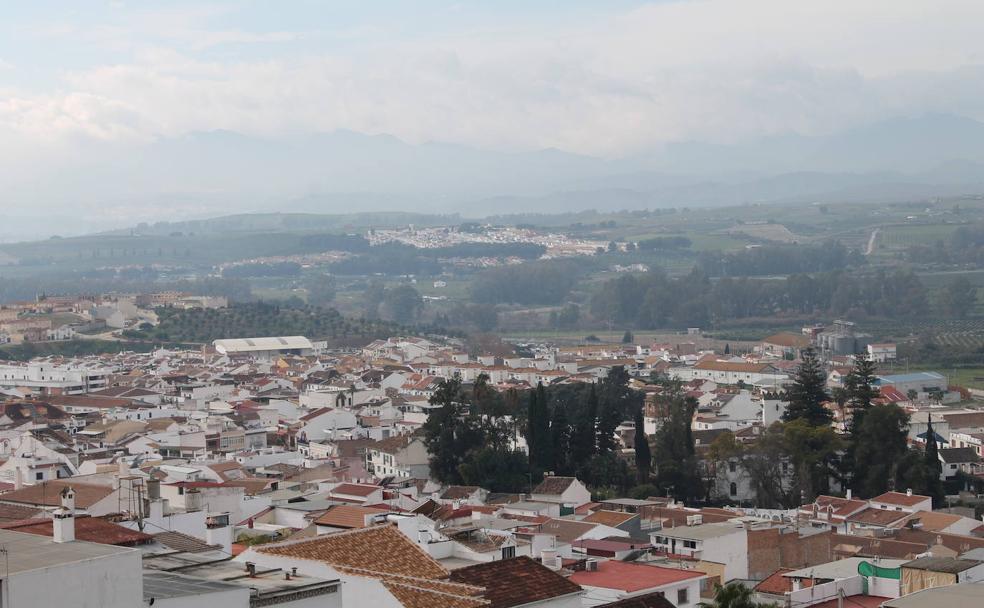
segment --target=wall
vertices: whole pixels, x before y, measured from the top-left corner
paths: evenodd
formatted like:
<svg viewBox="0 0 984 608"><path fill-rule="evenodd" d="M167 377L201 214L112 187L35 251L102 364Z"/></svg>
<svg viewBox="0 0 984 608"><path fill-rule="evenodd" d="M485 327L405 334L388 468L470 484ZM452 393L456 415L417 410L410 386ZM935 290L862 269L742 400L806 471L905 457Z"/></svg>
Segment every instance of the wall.
<svg viewBox="0 0 984 608"><path fill-rule="evenodd" d="M342 606L371 606L375 608L402 608L402 606L377 579L347 575L343 575L324 562L286 557L261 553L252 548L238 556L235 560L244 563L248 561L257 564L257 569L280 568L287 571L296 566L301 574L327 580L342 580L341 593L329 594L319 597L318 608L342 608Z"/></svg>
<svg viewBox="0 0 984 608"><path fill-rule="evenodd" d="M249 605L250 589L242 587L220 592L211 592L206 594L171 598L154 598L153 608L244 608ZM145 600L145 605L151 605Z"/></svg>
<svg viewBox="0 0 984 608"><path fill-rule="evenodd" d="M861 575L849 578L838 580L794 591L787 595L788 604L793 606L808 605L836 598L839 589L843 589L845 597L863 593L863 583Z"/></svg>
<svg viewBox="0 0 984 608"><path fill-rule="evenodd" d="M16 573L7 578L5 597L11 607L42 607L71 606L75 608L132 608L141 602L143 588L141 555L138 549L78 562Z"/></svg>

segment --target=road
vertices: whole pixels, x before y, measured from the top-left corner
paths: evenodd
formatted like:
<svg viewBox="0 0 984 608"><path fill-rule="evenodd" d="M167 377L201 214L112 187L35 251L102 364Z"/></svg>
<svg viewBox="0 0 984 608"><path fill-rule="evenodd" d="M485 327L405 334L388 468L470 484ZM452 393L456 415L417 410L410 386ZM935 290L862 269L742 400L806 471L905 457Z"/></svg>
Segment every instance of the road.
<svg viewBox="0 0 984 608"><path fill-rule="evenodd" d="M865 254L869 256L874 252L877 238L881 228L875 228L872 232L869 238L866 249Z"/></svg>

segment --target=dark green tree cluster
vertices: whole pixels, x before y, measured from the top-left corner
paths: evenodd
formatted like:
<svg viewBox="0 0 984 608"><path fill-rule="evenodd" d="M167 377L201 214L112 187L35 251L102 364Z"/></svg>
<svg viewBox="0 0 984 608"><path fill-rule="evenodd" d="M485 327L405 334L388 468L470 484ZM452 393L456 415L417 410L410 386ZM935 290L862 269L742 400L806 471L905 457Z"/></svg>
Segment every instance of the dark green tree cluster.
<svg viewBox="0 0 984 608"><path fill-rule="evenodd" d="M892 273L879 271L862 274L843 271L795 274L781 280L726 277L715 281L708 280L710 275L699 266L686 276L670 277L657 268L646 273L621 275L602 284L591 299L591 312L596 319L641 329L699 326L739 319L774 316L778 314L815 315L853 315L904 319L921 317L931 310L929 292L914 273L900 270Z"/></svg>
<svg viewBox="0 0 984 608"><path fill-rule="evenodd" d="M698 266L706 273L712 276L725 276L738 277L743 276L786 275L819 272L843 269L849 266L863 264L864 260L856 251L850 251L839 242L828 242L815 245L803 244L781 245L767 245L730 252L711 251L703 252L698 258Z"/></svg>
<svg viewBox="0 0 984 608"><path fill-rule="evenodd" d="M583 268L578 264L569 260L548 260L516 265L507 265L482 271L476 274L471 290L471 297L474 302L497 304L502 303L529 304L559 304L563 302L581 275Z"/></svg>
<svg viewBox="0 0 984 608"><path fill-rule="evenodd" d="M484 377L475 383L484 387L481 399L475 391L467 395L458 379L446 381L431 401L441 409L431 414L424 428L434 478L445 483L468 483L502 491L521 491L547 473L576 476L598 491L624 492L644 475L633 475L627 463L618 454L615 430L624 420L631 420L641 413L643 394L628 387L629 375L623 368L617 367L597 383L568 384L548 387L541 384L524 396L497 392L488 388ZM511 448L518 433L526 439L527 453L517 452ZM499 458L498 468L492 468L495 458Z"/></svg>
<svg viewBox="0 0 984 608"><path fill-rule="evenodd" d="M679 383L670 381L663 384L664 391L657 399L656 408L663 414L660 425L655 436L653 457L656 473L656 484L661 493L669 494L680 500L689 502L704 497L706 493L699 474L691 423L698 404L694 398L685 396Z"/></svg>

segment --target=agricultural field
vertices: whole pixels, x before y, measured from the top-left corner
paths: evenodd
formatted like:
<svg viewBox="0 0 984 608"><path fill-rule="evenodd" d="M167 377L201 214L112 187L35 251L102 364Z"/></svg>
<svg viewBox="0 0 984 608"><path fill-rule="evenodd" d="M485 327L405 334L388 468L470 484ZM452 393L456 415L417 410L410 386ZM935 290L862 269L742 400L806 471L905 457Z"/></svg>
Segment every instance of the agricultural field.
<svg viewBox="0 0 984 608"><path fill-rule="evenodd" d="M932 245L939 241L944 241L952 236L953 232L958 228L960 224L950 223L944 224L913 224L893 225L881 227L877 238L876 251L899 250L915 245Z"/></svg>

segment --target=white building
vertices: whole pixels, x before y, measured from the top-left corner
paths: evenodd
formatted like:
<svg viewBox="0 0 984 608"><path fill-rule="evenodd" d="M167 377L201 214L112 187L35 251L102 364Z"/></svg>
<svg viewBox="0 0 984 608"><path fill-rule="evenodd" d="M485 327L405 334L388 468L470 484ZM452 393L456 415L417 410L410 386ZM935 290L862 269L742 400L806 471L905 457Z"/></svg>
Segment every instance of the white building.
<svg viewBox="0 0 984 608"><path fill-rule="evenodd" d="M269 360L284 355L291 355L309 356L314 354L314 345L304 336L288 336L286 337L266 337L235 339L222 339L213 341L213 346L219 354L234 357L250 357L261 360Z"/></svg>

